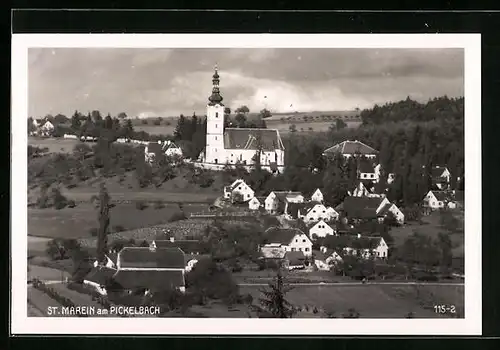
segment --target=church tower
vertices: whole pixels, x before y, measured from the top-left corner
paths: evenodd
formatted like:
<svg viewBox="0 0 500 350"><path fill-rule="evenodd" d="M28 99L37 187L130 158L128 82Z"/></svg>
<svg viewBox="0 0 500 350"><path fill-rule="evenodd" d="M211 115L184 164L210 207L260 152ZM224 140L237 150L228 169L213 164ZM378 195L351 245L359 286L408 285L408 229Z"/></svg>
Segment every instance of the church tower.
<svg viewBox="0 0 500 350"><path fill-rule="evenodd" d="M223 135L224 135L224 106L222 103L223 98L220 94L218 69L216 65L212 81L213 82L212 93L208 99L210 101L207 105L207 118L206 139L205 158L205 162L209 163L224 164L226 160Z"/></svg>

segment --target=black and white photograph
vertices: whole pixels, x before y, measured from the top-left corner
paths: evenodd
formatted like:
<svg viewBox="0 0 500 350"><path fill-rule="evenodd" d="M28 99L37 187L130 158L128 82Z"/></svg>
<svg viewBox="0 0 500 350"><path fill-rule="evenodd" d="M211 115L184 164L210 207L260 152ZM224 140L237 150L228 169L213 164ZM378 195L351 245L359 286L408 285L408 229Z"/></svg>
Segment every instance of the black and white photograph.
<svg viewBox="0 0 500 350"><path fill-rule="evenodd" d="M283 334L359 334L358 322L368 334L481 334L481 233L480 36L463 34L416 35L295 35L289 34L201 35L13 35L13 173L12 294L12 320L24 333L110 333L131 332Z"/></svg>

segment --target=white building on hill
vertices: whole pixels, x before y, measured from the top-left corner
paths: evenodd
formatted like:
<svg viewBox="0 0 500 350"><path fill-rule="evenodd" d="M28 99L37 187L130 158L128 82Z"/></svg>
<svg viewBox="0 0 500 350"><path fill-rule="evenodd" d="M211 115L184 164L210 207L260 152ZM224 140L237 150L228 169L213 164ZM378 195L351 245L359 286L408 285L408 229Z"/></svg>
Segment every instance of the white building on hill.
<svg viewBox="0 0 500 350"><path fill-rule="evenodd" d="M224 128L224 104L221 103L223 99L220 93L219 84L219 76L216 66L212 81L213 83L212 93L209 98L209 102L207 106L207 120L206 143L205 149L200 154L200 164L205 168L209 168L217 170L222 170L225 164L232 165L239 163L245 166L253 166L256 155L260 152L260 163L263 169L269 170L274 173L283 172L284 168L284 155L285 149L278 130L274 129L244 128Z"/></svg>

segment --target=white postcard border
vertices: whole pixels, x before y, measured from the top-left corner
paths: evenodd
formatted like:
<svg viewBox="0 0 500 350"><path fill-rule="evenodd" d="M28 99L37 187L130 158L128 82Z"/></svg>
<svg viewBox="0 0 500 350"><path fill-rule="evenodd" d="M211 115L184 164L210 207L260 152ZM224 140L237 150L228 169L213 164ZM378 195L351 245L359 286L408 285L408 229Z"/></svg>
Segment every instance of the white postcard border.
<svg viewBox="0 0 500 350"><path fill-rule="evenodd" d="M12 39L12 74L11 187L11 271L12 283L11 334L113 334L117 335L148 334L174 335L181 334L308 335L480 335L482 331L481 202L481 34L13 34ZM27 157L28 75L28 51L30 47L161 48L354 48L464 48L465 106L465 176L467 183L465 190L466 211L465 217L465 319L247 319L119 318L53 318L27 317Z"/></svg>

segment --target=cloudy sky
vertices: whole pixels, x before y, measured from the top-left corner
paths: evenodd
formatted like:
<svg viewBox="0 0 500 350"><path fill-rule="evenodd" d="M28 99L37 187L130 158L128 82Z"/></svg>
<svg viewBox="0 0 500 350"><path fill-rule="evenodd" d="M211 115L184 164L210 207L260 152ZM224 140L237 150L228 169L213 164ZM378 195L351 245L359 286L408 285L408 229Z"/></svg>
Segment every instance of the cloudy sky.
<svg viewBox="0 0 500 350"><path fill-rule="evenodd" d="M69 116L77 109L85 113L95 109L115 115L122 111L131 116L160 116L204 114L207 99L211 92L211 79L214 65L218 63L221 79L221 90L225 105L233 109L244 104L256 112L265 107L275 112L349 110L370 107L374 104L403 99L408 96L421 101L446 94L451 97L463 96L463 50L458 49L138 49L37 48L29 50L29 112L31 116L62 113Z"/></svg>

